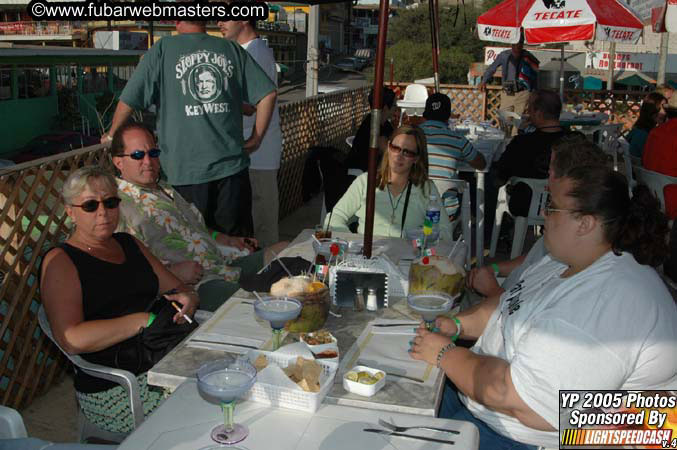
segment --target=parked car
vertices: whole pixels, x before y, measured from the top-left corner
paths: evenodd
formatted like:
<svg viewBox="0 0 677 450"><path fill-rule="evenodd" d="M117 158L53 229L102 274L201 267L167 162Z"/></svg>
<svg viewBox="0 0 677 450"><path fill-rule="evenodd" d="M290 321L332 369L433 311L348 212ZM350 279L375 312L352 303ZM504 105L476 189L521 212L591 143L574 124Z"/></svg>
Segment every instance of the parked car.
<svg viewBox="0 0 677 450"><path fill-rule="evenodd" d="M341 58L335 65L341 70L344 71L358 71L364 68L362 63L358 58L352 57Z"/></svg>
<svg viewBox="0 0 677 450"><path fill-rule="evenodd" d="M41 158L100 143L100 138L89 136L73 131L62 131L41 135L33 139L27 144L16 151L16 152L9 158L17 164Z"/></svg>

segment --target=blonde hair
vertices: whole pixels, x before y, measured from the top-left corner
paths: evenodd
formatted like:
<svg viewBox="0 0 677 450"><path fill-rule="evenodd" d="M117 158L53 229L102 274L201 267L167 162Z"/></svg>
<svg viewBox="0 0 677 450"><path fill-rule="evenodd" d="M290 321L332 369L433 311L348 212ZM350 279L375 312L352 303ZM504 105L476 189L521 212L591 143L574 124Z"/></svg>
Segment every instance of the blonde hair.
<svg viewBox="0 0 677 450"><path fill-rule="evenodd" d="M415 138L418 155L417 160L411 168L409 175L409 180L415 186L423 188L428 179L428 165L427 142L424 132L418 126L404 125L394 131L388 142L389 145L398 135L409 135ZM382 159L377 179L379 189L383 190L390 181L390 171L388 154L385 154Z"/></svg>
<svg viewBox="0 0 677 450"><path fill-rule="evenodd" d="M91 181L94 180L100 181L104 187L117 194L117 184L111 173L102 167L98 166L86 166L76 170L69 175L64 183L62 190L62 197L66 205L72 205L73 200L83 192L87 186L91 186Z"/></svg>

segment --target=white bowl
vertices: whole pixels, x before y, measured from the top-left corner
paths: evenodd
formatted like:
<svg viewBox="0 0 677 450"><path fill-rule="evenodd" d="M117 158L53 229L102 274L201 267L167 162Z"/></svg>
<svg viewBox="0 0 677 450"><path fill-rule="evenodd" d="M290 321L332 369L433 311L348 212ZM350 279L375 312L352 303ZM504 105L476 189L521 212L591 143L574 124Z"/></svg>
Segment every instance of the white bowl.
<svg viewBox="0 0 677 450"><path fill-rule="evenodd" d="M334 362L338 363L339 361L339 350L337 345L335 344L323 344L326 345L334 345L331 347L327 348L320 351L312 351L314 358L319 361L323 361ZM336 356L332 358L318 358L318 355L326 351L332 351L336 352Z"/></svg>
<svg viewBox="0 0 677 450"><path fill-rule="evenodd" d="M310 332L308 333L304 333L300 335L300 340L314 353L320 353L326 350L331 350L337 348L337 340L334 336L329 333L329 337L331 338L331 342L324 344L320 344L312 345L306 342L305 337L307 335L312 335L316 332Z"/></svg>
<svg viewBox="0 0 677 450"><path fill-rule="evenodd" d="M360 372L365 371L373 375L377 373L383 373L383 377L375 383L371 385L361 383L349 380L346 377L347 371L343 378L343 386L348 392L367 397L373 396L377 392L385 385L385 381L386 375L383 371L365 366L358 365L352 368L349 372Z"/></svg>

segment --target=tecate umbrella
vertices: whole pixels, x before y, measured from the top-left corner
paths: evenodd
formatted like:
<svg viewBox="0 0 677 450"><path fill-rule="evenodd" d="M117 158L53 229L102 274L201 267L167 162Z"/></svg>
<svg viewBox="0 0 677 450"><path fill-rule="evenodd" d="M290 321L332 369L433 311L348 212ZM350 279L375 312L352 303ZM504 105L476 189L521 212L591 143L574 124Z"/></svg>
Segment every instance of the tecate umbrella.
<svg viewBox="0 0 677 450"><path fill-rule="evenodd" d="M578 41L600 40L621 43L636 43L640 36L643 28L642 22L625 6L619 0L506 0L483 14L477 20L479 37L483 40L513 44L518 42L523 28L526 44L564 43Z"/></svg>

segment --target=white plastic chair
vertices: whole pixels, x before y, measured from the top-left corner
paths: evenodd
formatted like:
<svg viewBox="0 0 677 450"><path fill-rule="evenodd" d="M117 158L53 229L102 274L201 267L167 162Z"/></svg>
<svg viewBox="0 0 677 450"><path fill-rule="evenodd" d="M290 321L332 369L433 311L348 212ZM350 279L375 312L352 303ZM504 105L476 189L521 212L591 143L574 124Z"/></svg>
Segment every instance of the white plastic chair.
<svg viewBox="0 0 677 450"><path fill-rule="evenodd" d="M604 124L602 125L585 128L581 131L587 136L607 154L613 156L613 167L616 172L618 169L618 151L619 149L617 144L622 128L623 124Z"/></svg>
<svg viewBox="0 0 677 450"><path fill-rule="evenodd" d="M625 174L627 179L630 192L631 193L636 184L637 184L633 176L633 161L632 156L630 153L630 145L624 136L620 136L616 142L617 148L617 152L623 155L625 170Z"/></svg>
<svg viewBox="0 0 677 450"><path fill-rule="evenodd" d="M522 120L521 115L513 111L501 110L497 110L499 125L500 129L504 132L506 137L510 137L512 133L512 128L514 127L518 129L520 125Z"/></svg>
<svg viewBox="0 0 677 450"><path fill-rule="evenodd" d="M89 362L78 355L71 355L63 350L53 336L51 328L43 306L41 305L38 312L38 319L41 329L78 369L89 375L117 383L123 387L129 395L130 405L135 429L144 421L143 405L140 396L140 389L135 375L128 371ZM115 433L104 430L87 420L83 413L79 409L78 426L81 442L90 437L95 437L119 443L127 437L128 433Z"/></svg>
<svg viewBox="0 0 677 450"><path fill-rule="evenodd" d="M406 87L404 97L402 101L397 104L401 105L400 124L401 125L405 112L409 116L422 116L426 101L428 97L428 92L426 86L419 84L411 84Z"/></svg>
<svg viewBox="0 0 677 450"><path fill-rule="evenodd" d="M345 141L348 146L352 148L355 137L356 136L348 136Z"/></svg>
<svg viewBox="0 0 677 450"><path fill-rule="evenodd" d="M466 263L466 268L469 269L471 265L471 255L469 250L472 242L471 225L471 211L469 183L467 181L459 179L450 179L446 180L434 179L432 180L441 196L448 190L453 189L462 194L461 207L461 216L460 221L463 239L465 240L467 250L465 259ZM456 221L458 224L459 220Z"/></svg>
<svg viewBox="0 0 677 450"><path fill-rule="evenodd" d="M546 190L547 179L534 179L528 178L512 177L506 184L499 189L497 206L490 246L490 257L495 256L503 213L509 213L508 204L507 186L522 183L526 184L531 190L531 200L527 217L518 216L514 217L515 222L515 226L511 251L510 258L513 259L522 254L526 233L529 226L544 225L544 218L540 216L540 211L545 205L548 194Z"/></svg>
<svg viewBox="0 0 677 450"><path fill-rule="evenodd" d="M669 185L677 184L677 177L673 177L649 170L639 166L635 166L634 168L636 175L637 182L644 184L656 195L660 202L663 211L666 211L664 192L664 188Z"/></svg>

